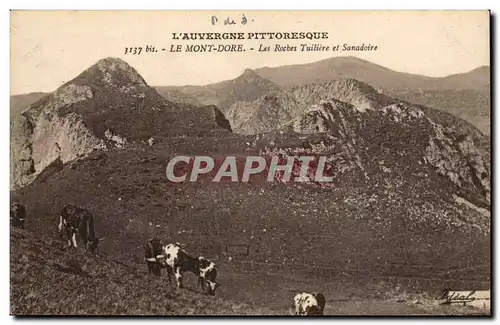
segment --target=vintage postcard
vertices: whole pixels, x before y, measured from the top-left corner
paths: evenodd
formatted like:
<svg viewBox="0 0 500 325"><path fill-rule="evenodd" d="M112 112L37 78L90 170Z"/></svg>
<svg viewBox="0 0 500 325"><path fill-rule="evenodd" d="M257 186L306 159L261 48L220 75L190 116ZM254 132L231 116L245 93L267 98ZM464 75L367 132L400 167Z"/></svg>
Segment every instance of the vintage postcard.
<svg viewBox="0 0 500 325"><path fill-rule="evenodd" d="M179 316L183 315L280 316L413 316L436 315L491 316L491 180L490 11L33 11L13 10L10 14L11 61L10 80L10 315L132 315Z"/></svg>

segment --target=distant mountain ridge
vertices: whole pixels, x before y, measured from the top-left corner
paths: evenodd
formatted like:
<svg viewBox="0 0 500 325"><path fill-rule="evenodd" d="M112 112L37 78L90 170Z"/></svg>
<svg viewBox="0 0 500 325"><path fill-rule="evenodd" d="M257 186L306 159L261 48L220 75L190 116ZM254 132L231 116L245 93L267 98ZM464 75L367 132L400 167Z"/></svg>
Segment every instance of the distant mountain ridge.
<svg viewBox="0 0 500 325"><path fill-rule="evenodd" d="M280 87L274 83L262 77L254 71L250 69L246 69L241 75L234 79L212 84L205 86L188 86L156 87L159 93L167 99L173 101L180 100L181 102L202 105L214 105L223 110L227 109L232 104L239 101L246 101L253 100L269 92L280 90Z"/></svg>
<svg viewBox="0 0 500 325"><path fill-rule="evenodd" d="M386 92L394 97L413 103L430 107L446 112L463 119L477 127L483 134L490 135L491 116L490 109L491 97L489 88L484 89L440 90L394 90Z"/></svg>
<svg viewBox="0 0 500 325"><path fill-rule="evenodd" d="M282 66L273 68L268 67L256 69L255 72L264 78L268 79L284 87L290 87L297 86L309 83L315 83L332 80L340 78L351 78L363 81L377 88L388 89L482 89L490 86L490 78L489 67L485 66L477 68L469 72L457 74L445 77L430 77L421 75L399 72L390 69L356 57L348 56L350 57L335 57L308 64Z"/></svg>
<svg viewBox="0 0 500 325"><path fill-rule="evenodd" d="M47 95L46 93L38 92L33 92L33 93L14 95L10 96L10 120L17 116L25 109L30 105Z"/></svg>
<svg viewBox="0 0 500 325"><path fill-rule="evenodd" d="M279 88L290 88L312 83L319 83L341 79L354 79L362 81L378 89L386 91L417 90L444 90L448 89L457 90L465 89L482 90L490 87L490 68L486 66L477 68L469 72L452 75L445 77L431 77L420 75L400 72L354 57L335 57L312 63L282 66L273 68L265 67L252 70L248 68L237 78L203 86L157 86L159 93L169 100L179 100L183 102L218 106L223 110L235 102L255 99L264 93L279 90ZM246 86L246 90L241 89Z"/></svg>
<svg viewBox="0 0 500 325"><path fill-rule="evenodd" d="M447 111L470 122L479 127L484 134L489 134L489 118L490 66L479 67L469 72L452 75L445 77L431 77L394 71L388 68L354 57L335 57L316 62L298 65L290 65L272 68L266 67L253 70L247 69L237 78L203 86L157 86L156 89L163 97L172 102L198 106L207 105L214 105L225 112L232 104L241 101L252 101L268 93L291 87L349 78L362 81L378 89L405 100L428 106ZM11 96L11 119L18 114L29 105L42 97L44 93L33 93L31 94ZM430 92L429 96L419 94L423 92Z"/></svg>
<svg viewBox="0 0 500 325"><path fill-rule="evenodd" d="M161 95L170 100L201 104L212 104L218 106L223 112L227 112L234 103L241 102L246 102L256 99L265 94L271 94L282 89L290 89L310 84L314 85L344 79L354 79L370 85L379 91L401 99L445 111L464 119L479 128L483 134L489 135L490 121L490 66L479 67L469 72L442 77L431 77L394 71L388 68L354 57L335 57L313 63L247 70L239 77L235 79L205 86L157 87Z"/></svg>

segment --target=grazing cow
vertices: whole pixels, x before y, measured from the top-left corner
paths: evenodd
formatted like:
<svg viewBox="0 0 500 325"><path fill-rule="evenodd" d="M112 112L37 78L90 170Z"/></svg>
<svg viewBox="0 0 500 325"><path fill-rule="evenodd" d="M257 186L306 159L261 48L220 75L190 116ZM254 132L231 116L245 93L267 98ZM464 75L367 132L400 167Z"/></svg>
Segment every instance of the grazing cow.
<svg viewBox="0 0 500 325"><path fill-rule="evenodd" d="M303 292L295 295L294 299L294 303L292 306L294 309L294 314L297 315L304 316L319 315L323 315L325 305L326 301L324 295L321 293L309 293Z"/></svg>
<svg viewBox="0 0 500 325"><path fill-rule="evenodd" d="M187 271L191 272L198 277L198 282L204 291L205 282L209 288L209 293L213 294L217 286L219 285L215 280L217 273L214 263L207 260L202 257L198 258L193 257L188 254L181 248L179 243L166 245L164 248L164 253L167 264L175 274L176 282L178 288L183 288L183 273Z"/></svg>
<svg viewBox="0 0 500 325"><path fill-rule="evenodd" d="M220 284L216 282L216 279L218 271L214 263L206 259L202 256L198 257L199 265L199 274L198 281L200 285L203 292L205 291L205 284L209 285L208 286L208 293L213 295L216 289Z"/></svg>
<svg viewBox="0 0 500 325"><path fill-rule="evenodd" d="M18 201L16 201L11 204L10 209L10 219L11 225L12 225L21 229L24 229L25 215L25 207Z"/></svg>
<svg viewBox="0 0 500 325"><path fill-rule="evenodd" d="M161 268L167 268L168 266L166 263L165 255L163 253L163 246L161 241L157 239L151 239L146 243L145 248L145 258L148 268L149 273L152 273L157 276L161 276ZM168 276L169 278L169 282L171 282L171 271L167 269Z"/></svg>
<svg viewBox="0 0 500 325"><path fill-rule="evenodd" d="M183 273L186 271L190 271L199 277L199 262L197 258L193 258L181 249L179 242L174 244L169 244L164 247L164 254L166 259L167 265L171 268L175 275L177 286L179 288L183 288Z"/></svg>
<svg viewBox="0 0 500 325"><path fill-rule="evenodd" d="M76 233L78 233L87 251L96 252L99 242L102 238L97 238L95 234L94 223L94 218L88 210L69 204L62 209L60 216L60 222L58 226L60 232L64 231L65 234L68 241L68 246L72 246L77 247L76 237Z"/></svg>

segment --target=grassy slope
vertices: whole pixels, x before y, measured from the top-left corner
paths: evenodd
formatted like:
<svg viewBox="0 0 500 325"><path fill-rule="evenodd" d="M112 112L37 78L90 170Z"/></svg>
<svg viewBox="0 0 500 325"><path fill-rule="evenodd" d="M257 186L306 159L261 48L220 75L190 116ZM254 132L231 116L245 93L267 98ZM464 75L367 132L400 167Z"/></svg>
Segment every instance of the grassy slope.
<svg viewBox="0 0 500 325"><path fill-rule="evenodd" d="M64 248L62 242L49 236L37 236L28 231L12 228L11 233L11 255L10 259L11 277L11 314L16 315L156 315L288 315L291 298L297 290L321 290L327 297L326 315L448 315L467 314L486 315L488 311L454 306L439 306L432 296L420 294L411 294L393 283L363 283L340 275L330 279L313 275L307 276L295 273L259 272L234 267L231 263L217 263L221 271L219 281L223 284L217 293L218 297L208 296L199 292L194 275L186 274L186 289L178 290L168 283L165 276L158 278L148 275L144 264L137 263L112 255L101 254L97 256L90 256L79 250Z"/></svg>
<svg viewBox="0 0 500 325"><path fill-rule="evenodd" d="M173 315L222 315L269 314L270 311L256 309L244 304L225 301L215 297L205 295L195 290L177 290L167 282L165 277L158 278L147 275L146 267L138 268L126 264L130 261L102 256L91 256L79 251L64 248L61 242L48 236L37 237L28 232L11 229L11 314L20 315Z"/></svg>
<svg viewBox="0 0 500 325"><path fill-rule="evenodd" d="M110 238L103 244L104 251L129 260L141 261L137 254L143 241L152 236L183 242L196 252L213 255L224 251L227 244L248 244L251 248L251 259L257 261L274 260L279 262L299 256L299 262L356 267L366 270L367 275L379 272L373 263L396 262L413 264L436 263L438 271L458 265L489 264L489 237L472 231L463 233L460 228L445 231L440 222L432 223L414 218L407 221L406 206L414 209L413 214L418 217L437 212L432 206L444 205L446 201L435 201L436 192L421 193L418 198L410 199L404 194L417 189L399 188L389 195L384 195L385 188L379 189L347 186L321 191L314 187L264 184L215 184L206 179L202 182L177 184L169 183L164 175L166 163L170 155L167 150L158 148L152 151L140 150L120 150L93 154L88 158L66 166L58 173L37 182L17 194L27 206L28 228L55 232L59 211L67 203L78 204L91 210L97 218L98 234L104 234ZM422 275L419 270L415 275Z"/></svg>

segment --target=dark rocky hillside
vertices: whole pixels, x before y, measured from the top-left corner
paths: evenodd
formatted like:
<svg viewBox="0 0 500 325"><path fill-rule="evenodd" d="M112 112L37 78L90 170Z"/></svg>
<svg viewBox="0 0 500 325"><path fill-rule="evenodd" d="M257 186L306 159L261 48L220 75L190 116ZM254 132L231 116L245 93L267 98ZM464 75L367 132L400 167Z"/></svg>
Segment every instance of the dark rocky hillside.
<svg viewBox="0 0 500 325"><path fill-rule="evenodd" d="M47 166L59 158L64 163L86 155L94 150L104 150L111 147L121 147L143 142L153 136L159 141L178 135L203 137L230 131L227 123L216 107L210 106L200 108L187 105L175 104L164 99L154 89L149 87L140 75L126 63L118 59L107 58L100 61L75 78L33 104L11 122L11 185L16 186L27 184Z"/></svg>
<svg viewBox="0 0 500 325"><path fill-rule="evenodd" d="M370 178L367 169L374 168L373 174L380 175L384 178L393 176L382 173L380 168L390 170L398 166L407 169L402 178L407 178L413 173L417 173L421 166L428 166L460 188L479 196L483 206L489 205L491 188L490 181L490 151L484 146L485 138L477 129L462 120L440 111L400 101L379 93L369 86L355 80L349 79L315 85L309 85L267 95L253 102L237 103L231 106L226 115L235 133L256 134L279 130L279 135L287 144L289 136L302 139L302 142L290 142L292 146L298 146L302 150L306 147L311 154L321 152L332 156L332 165L343 173L343 169L336 160L352 162L348 170L353 168L360 173L357 177L362 176ZM269 143L266 148L272 147L276 142L272 134L267 136ZM313 143L309 142L307 135L320 138ZM365 162L374 165L370 167L364 166Z"/></svg>

